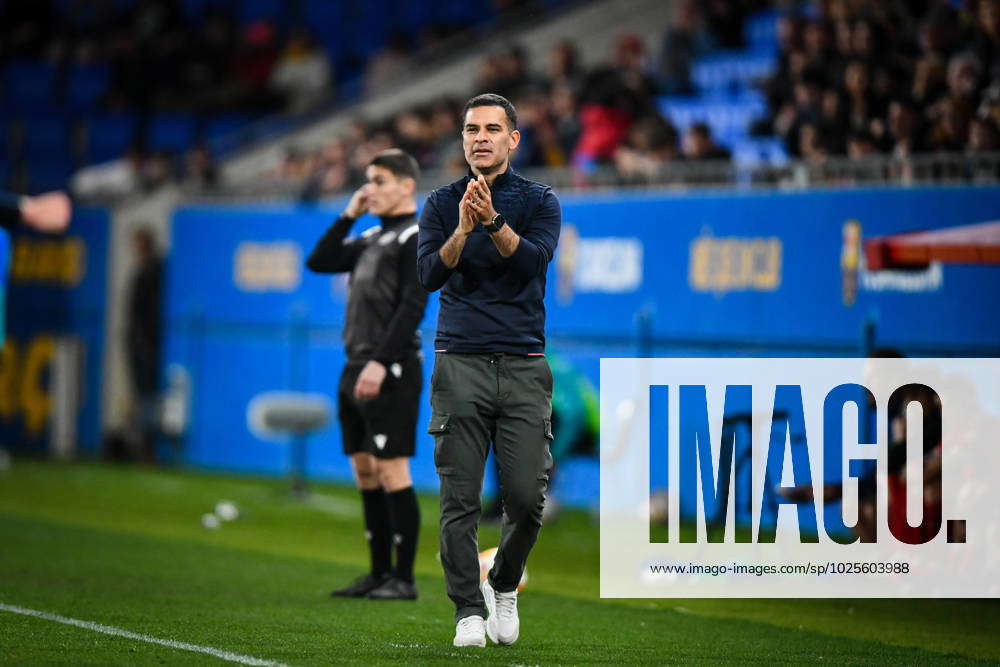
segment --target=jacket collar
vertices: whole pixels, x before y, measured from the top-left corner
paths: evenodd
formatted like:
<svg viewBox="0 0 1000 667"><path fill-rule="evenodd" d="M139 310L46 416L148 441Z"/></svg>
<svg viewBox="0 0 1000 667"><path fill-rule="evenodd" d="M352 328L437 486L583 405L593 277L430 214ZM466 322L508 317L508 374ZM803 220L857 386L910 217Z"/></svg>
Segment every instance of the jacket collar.
<svg viewBox="0 0 1000 667"><path fill-rule="evenodd" d="M496 177L491 187L491 191L503 187L512 181L517 175L508 161L507 169ZM469 168L462 184L467 187L468 182L475 177Z"/></svg>

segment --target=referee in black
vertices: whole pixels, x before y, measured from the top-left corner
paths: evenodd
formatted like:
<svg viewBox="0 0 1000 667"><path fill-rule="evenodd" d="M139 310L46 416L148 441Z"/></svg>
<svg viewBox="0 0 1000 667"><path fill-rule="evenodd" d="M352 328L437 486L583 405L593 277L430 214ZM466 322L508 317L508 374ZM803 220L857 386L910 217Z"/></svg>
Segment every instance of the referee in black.
<svg viewBox="0 0 1000 667"><path fill-rule="evenodd" d="M552 459L550 454L552 375L544 355L544 302L546 271L557 245L561 222L560 204L550 187L526 180L509 167L509 157L520 141L515 107L501 95L481 94L468 101L463 112L463 149L470 171L464 178L432 192L420 217L417 268L421 284L429 291L441 289L434 372L431 383L432 420L428 431L435 436L435 462L441 482L441 557L449 596L457 607L455 646L485 646L485 634L495 643L510 644L518 639L517 587L539 530ZM504 511L501 540L494 566L480 587L477 537L484 466L491 443L499 464L501 493Z"/></svg>
<svg viewBox="0 0 1000 667"><path fill-rule="evenodd" d="M409 458L415 454L415 431L423 380L421 343L418 329L428 299L416 276L417 219L414 194L419 171L415 158L396 148L377 153L366 169L367 183L353 194L346 209L322 237L306 262L309 269L322 273L351 272L344 331L347 361L339 382L338 401L344 453L349 456L362 499L367 538L371 557L371 571L346 587L332 592L332 596L411 600L417 597L413 576L420 517L409 468ZM345 238L356 220L369 211L382 221L357 238Z"/></svg>

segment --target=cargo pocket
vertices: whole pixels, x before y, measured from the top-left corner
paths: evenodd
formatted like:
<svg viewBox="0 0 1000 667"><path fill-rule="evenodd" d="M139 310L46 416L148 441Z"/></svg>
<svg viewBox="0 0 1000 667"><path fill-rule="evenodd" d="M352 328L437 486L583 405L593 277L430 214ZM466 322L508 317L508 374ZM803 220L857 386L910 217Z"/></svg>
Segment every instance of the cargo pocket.
<svg viewBox="0 0 1000 667"><path fill-rule="evenodd" d="M537 478L547 483L549 479L554 463L551 453L550 444L554 438L552 430L552 423L550 418L543 420L543 432L545 439L544 446L543 459L541 464L542 470Z"/></svg>
<svg viewBox="0 0 1000 667"><path fill-rule="evenodd" d="M450 432L451 414L435 413L432 416L427 429L428 434L434 436L435 445L434 448L434 461L439 474L447 474L451 472L451 466L446 464L442 459L442 449L444 445L446 435Z"/></svg>
<svg viewBox="0 0 1000 667"><path fill-rule="evenodd" d="M552 441L554 438L552 430L552 423L551 419L543 419L544 436L548 441Z"/></svg>

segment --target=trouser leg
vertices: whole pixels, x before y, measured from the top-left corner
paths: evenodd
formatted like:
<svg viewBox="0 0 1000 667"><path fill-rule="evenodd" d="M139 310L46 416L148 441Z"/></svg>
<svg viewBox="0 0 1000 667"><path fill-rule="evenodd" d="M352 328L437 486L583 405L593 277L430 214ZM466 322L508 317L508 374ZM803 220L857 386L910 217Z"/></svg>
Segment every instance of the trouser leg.
<svg viewBox="0 0 1000 667"><path fill-rule="evenodd" d="M538 536L552 462L549 447L551 439L551 374L544 358L505 358L502 362L500 411L496 420L495 451L499 465L504 512L500 544L490 578L495 590L502 592L514 591L523 573L528 556Z"/></svg>
<svg viewBox="0 0 1000 667"><path fill-rule="evenodd" d="M432 418L429 430L435 437L435 462L440 480L440 517L441 525L440 548L448 595L456 605L456 620L473 615L486 616L485 604L479 587L478 524L481 513L481 494L484 469L493 427L491 413L493 402L490 391L489 362L481 357L441 354L437 356L435 372L432 382ZM491 394L496 395L495 376Z"/></svg>

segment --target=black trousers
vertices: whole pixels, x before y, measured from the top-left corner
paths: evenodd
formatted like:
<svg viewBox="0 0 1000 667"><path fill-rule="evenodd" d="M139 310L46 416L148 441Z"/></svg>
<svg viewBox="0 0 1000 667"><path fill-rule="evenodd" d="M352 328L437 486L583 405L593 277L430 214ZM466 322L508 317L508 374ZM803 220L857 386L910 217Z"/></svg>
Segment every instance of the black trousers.
<svg viewBox="0 0 1000 667"><path fill-rule="evenodd" d="M499 465L501 494L504 510L501 539L490 580L496 591L507 592L516 588L538 534L552 460L550 456L552 375L545 357L496 354L476 355L437 353L431 384L432 417L428 432L435 436L435 462L440 479L441 555L448 595L456 605L456 621L471 615L487 616L480 587L478 529L484 468L491 442Z"/></svg>

